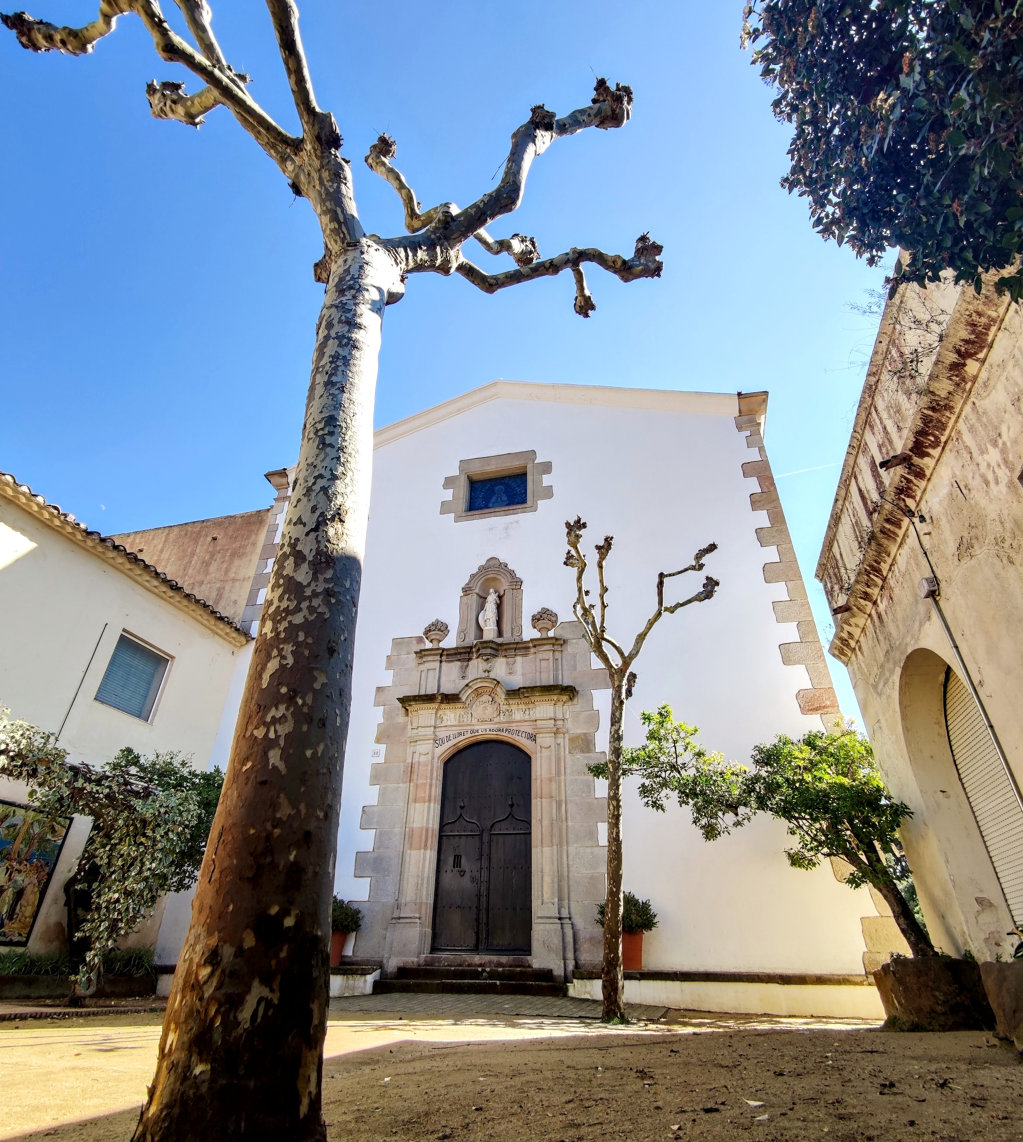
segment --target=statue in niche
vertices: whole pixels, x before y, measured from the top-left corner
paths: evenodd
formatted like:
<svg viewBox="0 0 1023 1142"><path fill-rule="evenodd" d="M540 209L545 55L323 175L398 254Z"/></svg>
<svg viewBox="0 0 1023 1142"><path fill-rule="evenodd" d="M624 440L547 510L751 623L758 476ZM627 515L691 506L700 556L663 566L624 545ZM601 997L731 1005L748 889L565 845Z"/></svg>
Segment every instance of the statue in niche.
<svg viewBox="0 0 1023 1142"><path fill-rule="evenodd" d="M498 614L499 596L497 591L491 587L484 605L478 617L478 621L482 631L484 639L494 639L498 637Z"/></svg>

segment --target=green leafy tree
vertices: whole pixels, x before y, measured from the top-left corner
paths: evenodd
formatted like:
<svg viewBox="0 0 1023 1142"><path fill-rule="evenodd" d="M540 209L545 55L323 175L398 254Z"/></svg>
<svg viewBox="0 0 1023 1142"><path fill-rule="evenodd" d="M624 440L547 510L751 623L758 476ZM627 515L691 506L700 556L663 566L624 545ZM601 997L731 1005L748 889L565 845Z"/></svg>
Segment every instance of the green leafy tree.
<svg viewBox="0 0 1023 1142"><path fill-rule="evenodd" d="M826 858L840 858L852 868L846 882L852 887L873 886L886 901L914 956L935 955L934 947L892 872L904 860L897 830L912 810L890 796L878 771L869 742L849 729L839 733L811 732L796 740L781 734L774 742L754 746L750 768L726 762L720 754L706 752L696 741L697 728L675 721L669 705L641 715L648 732L645 746L623 750L623 772L640 777L639 793L646 806L662 812L671 797L690 809L693 821L707 840L714 840L749 822L756 813L767 813L785 822L793 843L785 853L794 868L814 869Z"/></svg>
<svg viewBox="0 0 1023 1142"><path fill-rule="evenodd" d="M982 273L1009 267L998 282L1018 301L1023 295L1023 97L1023 1L1001 0L752 0L745 9L744 42L755 44L753 61L778 92L772 106L777 117L793 126L789 171L781 185L809 199L812 224L823 237L847 243L874 265L889 247L901 247L908 252L896 276L922 285L950 269L958 282L972 282L979 293Z"/></svg>
<svg viewBox="0 0 1023 1142"><path fill-rule="evenodd" d="M151 914L162 894L186 889L194 883L203 855L224 774L217 770L199 774L177 754L166 753L143 757L131 749L122 749L103 769L68 761L68 753L45 732L25 722L0 718L0 775L28 782L33 808L51 817L88 816L93 823L77 867L88 882L91 904L78 929L87 949L78 982L89 991L100 972L104 955Z"/></svg>

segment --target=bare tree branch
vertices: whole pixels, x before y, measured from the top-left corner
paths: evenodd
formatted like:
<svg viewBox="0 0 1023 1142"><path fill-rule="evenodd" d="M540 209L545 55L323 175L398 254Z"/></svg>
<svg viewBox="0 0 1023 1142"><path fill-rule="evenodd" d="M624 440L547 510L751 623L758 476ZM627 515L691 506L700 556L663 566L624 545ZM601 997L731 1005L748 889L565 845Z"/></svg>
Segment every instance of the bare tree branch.
<svg viewBox="0 0 1023 1142"><path fill-rule="evenodd" d="M233 69L229 66L212 30L212 12L205 0L175 0L177 7L181 10L190 31L203 55L213 64L226 72L233 72Z"/></svg>
<svg viewBox="0 0 1023 1142"><path fill-rule="evenodd" d="M396 155L397 147L393 138L382 133L371 146L365 160L368 167L383 178L395 189L402 201L406 228L409 233L416 233L428 227L440 217L453 214L457 208L451 203L443 203L423 213L418 199L404 175L389 161Z"/></svg>
<svg viewBox="0 0 1023 1142"><path fill-rule="evenodd" d="M395 139L383 133L371 146L365 160L368 167L387 181L397 192L402 202L406 229L410 233L417 233L440 221L448 221L459 213L458 205L448 202L439 204L424 212L414 191L401 171L391 162L397 151ZM518 266L532 265L538 258L539 252L534 238L515 233L510 238L494 239L483 228L472 235L490 254L509 253Z"/></svg>
<svg viewBox="0 0 1023 1142"><path fill-rule="evenodd" d="M153 39L157 52L164 60L181 64L198 76L212 90L187 97L182 84L162 92L163 85L151 82L156 98L155 115L197 125L202 113L219 104L224 105L289 176L292 157L298 142L285 132L244 90L244 77L197 51L173 31L164 16L157 0L100 0L99 15L92 23L80 28L59 27L31 17L23 12L0 16L0 21L14 32L22 46L34 51L58 51L75 55L88 54L98 40L112 31L118 16L129 13L137 14ZM199 29L197 41L220 61L223 57L211 31L207 10L202 0L182 0L181 7L190 26Z"/></svg>
<svg viewBox="0 0 1023 1142"><path fill-rule="evenodd" d="M577 516L575 521L566 521L566 533L569 550L564 560L565 565L576 569L576 598L573 604L573 611L577 619L587 631L587 641L609 673L613 680L626 664L624 651L613 638L607 635L602 623L598 623L592 607L588 601L584 578L587 563L580 545L582 531L588 526ZM621 661L618 665L613 663L607 652L607 646L616 652ZM602 599L602 617L605 610Z"/></svg>
<svg viewBox="0 0 1023 1142"><path fill-rule="evenodd" d="M155 118L172 119L197 128L205 122L204 115L222 102L212 87L207 86L190 96L185 93L183 83L170 81L159 82L152 80L146 85L146 93L152 114Z"/></svg>
<svg viewBox="0 0 1023 1142"><path fill-rule="evenodd" d="M596 84L593 98L589 106L580 108L561 118L541 105L532 107L530 119L513 133L509 153L500 183L458 214L447 236L452 242L463 242L501 216L515 210L521 202L528 173L534 159L545 151L555 139L569 136L589 127L608 129L623 126L631 117L632 89L619 83L612 89L605 79L599 78Z"/></svg>
<svg viewBox="0 0 1023 1142"><path fill-rule="evenodd" d="M473 234L473 238L491 254L496 255L503 253L509 253L518 266L526 266L534 263L540 258L536 240L532 237L515 233L509 238L493 239L483 228Z"/></svg>
<svg viewBox="0 0 1023 1142"><path fill-rule="evenodd" d="M596 248L574 248L559 255L495 274L487 274L474 264L463 259L456 268L456 272L484 292L489 293L536 278L554 276L570 268L576 278L577 289L575 303L575 311L586 318L595 307L580 268L583 263L593 263L608 271L625 283L645 277L659 277L664 265L657 258L664 248L644 234L637 241L633 257L628 259L621 255L608 254Z"/></svg>
<svg viewBox="0 0 1023 1142"><path fill-rule="evenodd" d="M707 601L714 596L719 581L711 576L706 577L702 589L686 600L668 606L664 605L664 583L666 579L692 571L702 570L704 566L703 559L718 548L716 543L710 543L696 553L691 564L672 572L662 572L658 573L656 590L657 606L644 628L638 633L628 656L629 662L635 661L646 639L653 627L664 614L673 614L678 610L695 602Z"/></svg>
<svg viewBox="0 0 1023 1142"><path fill-rule="evenodd" d="M443 203L424 211L406 178L390 162L396 152L394 140L382 134L366 156L367 165L392 185L402 199L407 230L413 234L432 226L443 226L437 237L455 248L474 236L491 254L509 252L521 269L539 263L535 241L517 234L508 239L493 240L485 227L520 204L530 166L537 155L542 154L556 138L567 136L591 126L607 129L622 126L631 117L632 89L619 84L613 90L604 79L598 79L591 104L560 119L540 104L532 109L530 119L513 133L509 155L500 184L463 210L451 202ZM489 293L522 279L502 280L503 275L485 275L469 262L463 275ZM586 317L595 307L581 271L575 274L577 283L576 311ZM611 257L594 250L594 261ZM656 276L649 272L633 276ZM559 272L563 265L546 273Z"/></svg>
<svg viewBox="0 0 1023 1142"><path fill-rule="evenodd" d="M26 49L38 52L54 50L75 56L91 53L96 42L114 30L118 17L132 10L134 0L101 0L97 19L80 28L54 25L43 20L35 19L22 10L9 15L0 13L0 22L14 32L20 44Z"/></svg>
<svg viewBox="0 0 1023 1142"><path fill-rule="evenodd" d="M595 547L598 556L597 567L598 577L600 618L599 619L599 631L603 637L606 633L606 598L607 590L604 569L605 563L613 545L613 536L606 535L602 543Z"/></svg>
<svg viewBox="0 0 1023 1142"><path fill-rule="evenodd" d="M574 266L572 270L576 285L576 294L574 304L574 310L580 317L587 318L596 308L596 304L588 289L584 272L580 266Z"/></svg>
<svg viewBox="0 0 1023 1142"><path fill-rule="evenodd" d="M224 72L175 33L164 17L157 0L131 0L131 9L137 13L152 37L158 54L166 61L182 64L210 86L219 98L219 102L228 108L236 118L287 174L288 160L293 154L297 144L248 94L241 79L232 72Z"/></svg>
<svg viewBox="0 0 1023 1142"><path fill-rule="evenodd" d="M321 111L316 101L299 28L299 15L297 7L293 0L267 0L267 5L273 24L280 52L304 134L307 138L320 140L326 130L327 138L322 140L335 147L341 146L341 136L333 117Z"/></svg>

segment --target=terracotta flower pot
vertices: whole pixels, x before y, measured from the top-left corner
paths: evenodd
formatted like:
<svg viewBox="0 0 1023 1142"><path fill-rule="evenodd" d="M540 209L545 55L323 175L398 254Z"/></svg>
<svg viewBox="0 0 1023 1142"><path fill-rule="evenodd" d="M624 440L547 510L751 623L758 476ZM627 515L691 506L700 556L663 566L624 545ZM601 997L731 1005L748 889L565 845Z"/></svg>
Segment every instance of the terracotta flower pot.
<svg viewBox="0 0 1023 1142"><path fill-rule="evenodd" d="M348 938L349 933L336 931L331 933L331 945L330 966L335 967L339 965L343 957L344 948Z"/></svg>
<svg viewBox="0 0 1023 1142"><path fill-rule="evenodd" d="M630 932L626 931L622 933L622 946L623 970L630 971L641 971L643 966L643 931Z"/></svg>

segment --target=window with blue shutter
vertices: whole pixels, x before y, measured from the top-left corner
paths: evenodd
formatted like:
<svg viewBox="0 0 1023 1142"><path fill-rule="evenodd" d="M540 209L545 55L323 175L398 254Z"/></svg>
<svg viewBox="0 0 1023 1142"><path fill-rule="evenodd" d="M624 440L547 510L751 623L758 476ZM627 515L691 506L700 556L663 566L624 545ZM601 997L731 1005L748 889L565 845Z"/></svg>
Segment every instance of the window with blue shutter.
<svg viewBox="0 0 1023 1142"><path fill-rule="evenodd" d="M122 633L95 696L97 700L143 720L149 720L169 663L166 657Z"/></svg>

